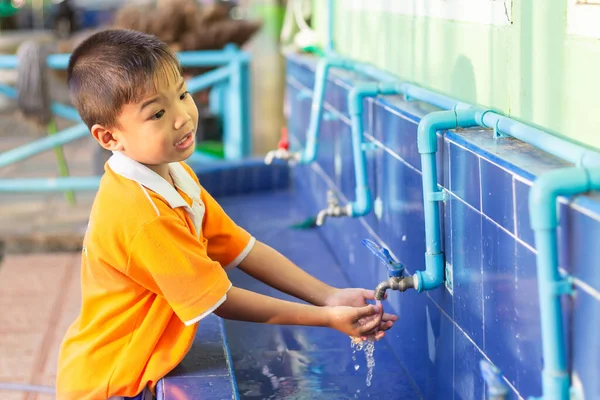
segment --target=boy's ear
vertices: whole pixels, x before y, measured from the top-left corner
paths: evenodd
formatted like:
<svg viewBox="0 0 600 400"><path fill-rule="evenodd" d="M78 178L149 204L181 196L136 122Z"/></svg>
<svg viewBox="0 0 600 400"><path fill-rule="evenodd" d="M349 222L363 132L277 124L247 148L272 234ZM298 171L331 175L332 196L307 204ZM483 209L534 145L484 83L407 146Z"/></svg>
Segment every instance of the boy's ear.
<svg viewBox="0 0 600 400"><path fill-rule="evenodd" d="M123 149L123 144L118 140L118 136L114 135L114 130L108 128L100 124L96 124L91 127L91 132L93 136L99 143L102 147L108 150L113 151L118 151Z"/></svg>

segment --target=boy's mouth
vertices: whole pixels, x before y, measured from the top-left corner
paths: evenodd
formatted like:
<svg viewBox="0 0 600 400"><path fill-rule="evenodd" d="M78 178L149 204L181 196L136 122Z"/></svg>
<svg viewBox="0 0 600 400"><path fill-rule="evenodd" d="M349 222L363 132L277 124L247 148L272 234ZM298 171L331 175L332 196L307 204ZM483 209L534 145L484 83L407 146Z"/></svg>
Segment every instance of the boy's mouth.
<svg viewBox="0 0 600 400"><path fill-rule="evenodd" d="M181 139L177 142L175 143L175 147L179 149L185 149L192 145L195 139L193 134L193 130L188 133Z"/></svg>

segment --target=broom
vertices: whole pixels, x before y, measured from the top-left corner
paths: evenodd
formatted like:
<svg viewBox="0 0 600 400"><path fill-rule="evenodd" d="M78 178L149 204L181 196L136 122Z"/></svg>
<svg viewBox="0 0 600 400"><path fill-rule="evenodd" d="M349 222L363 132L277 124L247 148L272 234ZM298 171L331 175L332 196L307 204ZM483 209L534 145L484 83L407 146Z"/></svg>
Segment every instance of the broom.
<svg viewBox="0 0 600 400"><path fill-rule="evenodd" d="M49 76L46 63L47 50L41 45L34 41L24 41L17 50L18 65L17 70L17 86L18 96L17 101L19 112L25 120L46 131L49 136L57 133L57 127L51 111L51 100L49 92ZM61 146L56 146L54 150L57 160L60 177L65 177L69 176L68 166ZM65 192L66 200L72 205L76 204L74 191Z"/></svg>

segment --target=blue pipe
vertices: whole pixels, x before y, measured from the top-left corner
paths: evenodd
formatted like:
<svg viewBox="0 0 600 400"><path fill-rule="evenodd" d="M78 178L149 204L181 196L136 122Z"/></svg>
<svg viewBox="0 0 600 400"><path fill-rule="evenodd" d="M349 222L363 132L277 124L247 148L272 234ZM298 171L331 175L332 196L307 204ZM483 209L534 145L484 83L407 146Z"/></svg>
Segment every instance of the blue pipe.
<svg viewBox="0 0 600 400"><path fill-rule="evenodd" d="M421 156L423 194L426 243L426 250L425 259L426 271L415 271L415 289L419 292L434 289L442 285L444 276L444 254L441 249L440 230L440 219L438 201L443 201L443 191L438 190L436 163L437 141L437 131L442 130L454 129L460 127L465 128L477 125L478 116L482 111L472 109L470 110L457 110L433 112L425 116L418 125L417 134L418 149Z"/></svg>
<svg viewBox="0 0 600 400"><path fill-rule="evenodd" d="M249 54L236 48L232 52L233 46L226 47L221 51L197 51L181 52L177 54L182 67L207 67L224 65L236 60L240 62L249 62L250 58Z"/></svg>
<svg viewBox="0 0 600 400"><path fill-rule="evenodd" d="M16 55L6 55L2 54L4 55L0 55L0 69L15 69L18 65L18 59Z"/></svg>
<svg viewBox="0 0 600 400"><path fill-rule="evenodd" d="M373 203L372 196L368 185L367 166L365 152L363 148L363 102L365 96L375 96L379 94L380 88L377 83L361 83L353 88L349 93L348 98L348 107L351 118L352 145L356 185L355 192L356 197L354 202L349 203L348 207L350 207L352 217L357 217L365 215L371 211Z"/></svg>
<svg viewBox="0 0 600 400"><path fill-rule="evenodd" d="M450 110L454 109L458 102L455 100L443 95L436 93L415 85L407 83L402 83L401 85L400 92L404 94L407 99L411 99L423 101L440 108L446 110Z"/></svg>
<svg viewBox="0 0 600 400"><path fill-rule="evenodd" d="M532 145L548 153L565 160L577 166L588 167L593 167L600 166L600 151L589 149L559 137L550 134L544 131L524 124L493 112L489 111L481 116L480 125L489 128L493 128Z"/></svg>
<svg viewBox="0 0 600 400"><path fill-rule="evenodd" d="M327 33L326 54L332 54L334 50L334 38L333 40L334 34L334 0L327 0L327 16L328 18Z"/></svg>
<svg viewBox="0 0 600 400"><path fill-rule="evenodd" d="M1 94L11 99L15 99L19 96L18 95L16 88L13 87L2 83L0 83L0 94Z"/></svg>
<svg viewBox="0 0 600 400"><path fill-rule="evenodd" d="M365 97L372 97L382 94L384 95L397 94L400 86L395 83L362 82L355 85L348 94L348 107L351 120L352 140L355 176L356 184L355 193L356 197L354 202L349 203L350 211L350 216L355 217L363 216L367 214L371 211L373 204L372 196L369 187L367 173L367 166L365 154L363 147L364 140L363 129L363 106Z"/></svg>
<svg viewBox="0 0 600 400"><path fill-rule="evenodd" d="M224 65L236 59L249 61L249 56L246 52L239 51L231 52L233 51L225 50L192 51L176 53L182 67L210 67ZM52 69L63 70L67 69L71 54L52 54L47 57L47 66ZM0 69L17 69L19 61L16 55L0 55Z"/></svg>
<svg viewBox="0 0 600 400"><path fill-rule="evenodd" d="M570 396L570 380L567 365L560 296L572 293L572 280L571 276L561 277L558 268L558 247L556 230L559 224L556 203L559 196L572 196L594 190L600 190L600 168L596 167L589 169L578 167L572 167L550 171L536 180L531 190L529 198L529 207L531 226L534 231L537 253L537 263L538 285L542 330L542 341L544 365L542 374L543 400L568 400Z"/></svg>
<svg viewBox="0 0 600 400"><path fill-rule="evenodd" d="M316 68L315 83L311 108L311 113L307 135L306 147L300 159L300 163L310 163L316 160L318 149L318 141L320 130L320 123L322 118L324 97L329 67L336 67L350 70L354 68L356 62L340 57L333 56L331 57L324 57L319 60Z"/></svg>
<svg viewBox="0 0 600 400"><path fill-rule="evenodd" d="M38 178L8 179L0 179L0 193L27 193L50 192L81 191L93 191L98 189L100 178L98 175L97 177L72 177L50 178Z"/></svg>
<svg viewBox="0 0 600 400"><path fill-rule="evenodd" d="M329 68L334 67L356 72L375 79L382 82L382 87L388 88L387 92L382 92L379 94L405 94L413 99L427 101L441 108L453 109L457 102L445 96L431 92L417 86L401 82L391 74L380 70L369 64L355 61L336 55L321 58L317 64L315 76L315 83L311 108L311 113L307 135L306 146L301 156L300 163L310 163L315 161L318 153L318 142L320 131L320 124L322 117L325 91Z"/></svg>
<svg viewBox="0 0 600 400"><path fill-rule="evenodd" d="M83 137L89 135L89 130L86 125L80 124L64 130L54 135L43 138L0 154L0 168L4 167L35 155L44 151L49 150L57 146L63 145L72 141Z"/></svg>
<svg viewBox="0 0 600 400"><path fill-rule="evenodd" d="M51 108L53 114L72 121L77 122L81 122L81 119L76 109L70 106L61 103L53 102ZM18 95L16 88L0 83L0 94L4 95L12 99L17 99Z"/></svg>
<svg viewBox="0 0 600 400"><path fill-rule="evenodd" d="M54 115L74 122L81 123L82 121L80 116L77 110L73 107L57 102L53 102L51 106L51 110Z"/></svg>
<svg viewBox="0 0 600 400"><path fill-rule="evenodd" d="M219 68L194 77L187 81L187 88L188 92L193 93L206 89L225 80L230 78L231 70L229 66L224 66Z"/></svg>

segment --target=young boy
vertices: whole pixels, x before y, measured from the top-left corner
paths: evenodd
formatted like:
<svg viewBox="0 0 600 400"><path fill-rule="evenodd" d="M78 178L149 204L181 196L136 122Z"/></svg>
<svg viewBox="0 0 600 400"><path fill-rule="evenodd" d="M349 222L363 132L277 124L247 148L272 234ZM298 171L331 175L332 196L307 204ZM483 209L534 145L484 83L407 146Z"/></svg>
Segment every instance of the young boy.
<svg viewBox="0 0 600 400"><path fill-rule="evenodd" d="M367 305L366 300L373 299L373 292L362 289L335 289L305 273L282 255L254 238L230 219L216 202L201 186L191 169L183 162L193 153L198 111L186 88L176 56L156 37L129 30L109 30L95 34L83 42L72 54L68 68L68 83L73 102L94 137L102 147L114 153L107 163L91 213L82 253L82 304L80 314L68 330L61 346L58 362L57 394L59 400L119 399L153 393L156 383L181 361L191 346L200 320L212 312L223 318L263 323L330 327L353 337L364 337L375 333L378 340L397 318L383 313L380 306ZM225 270L235 267L275 288L312 304L288 302L232 287Z"/></svg>

